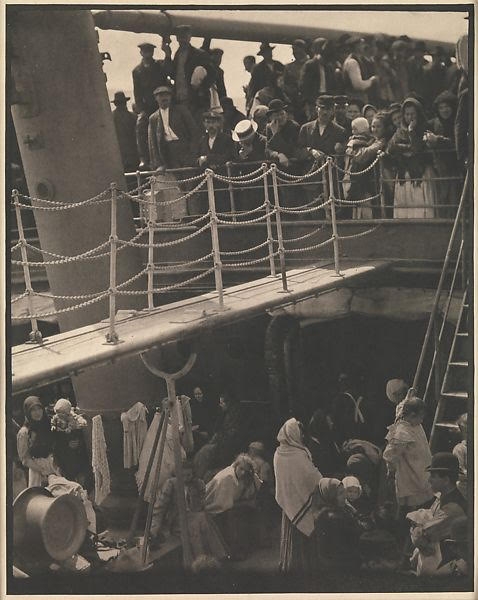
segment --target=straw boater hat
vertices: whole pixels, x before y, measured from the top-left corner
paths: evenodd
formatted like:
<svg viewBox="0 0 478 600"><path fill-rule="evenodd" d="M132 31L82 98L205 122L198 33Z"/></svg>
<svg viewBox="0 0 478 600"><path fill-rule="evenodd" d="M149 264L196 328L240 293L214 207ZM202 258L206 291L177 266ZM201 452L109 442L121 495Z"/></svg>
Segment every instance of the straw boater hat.
<svg viewBox="0 0 478 600"><path fill-rule="evenodd" d="M246 119L239 122L236 126L232 133L232 139L237 142L243 142L248 140L252 138L255 134L257 130L258 126L256 122Z"/></svg>
<svg viewBox="0 0 478 600"><path fill-rule="evenodd" d="M43 562L62 561L77 553L85 538L88 522L83 503L78 497L68 494L54 497L50 491L42 487L31 487L26 489L17 496L13 505L13 539L15 560L25 565L38 564Z"/></svg>

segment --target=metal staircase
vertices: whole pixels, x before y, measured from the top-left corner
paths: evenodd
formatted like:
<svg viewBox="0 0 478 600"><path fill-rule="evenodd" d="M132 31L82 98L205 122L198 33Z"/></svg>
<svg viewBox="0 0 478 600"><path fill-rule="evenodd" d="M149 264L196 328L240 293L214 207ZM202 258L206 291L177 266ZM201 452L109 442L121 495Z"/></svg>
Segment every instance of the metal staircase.
<svg viewBox="0 0 478 600"><path fill-rule="evenodd" d="M469 326L469 309L470 303L466 232L467 228L466 204L469 191L469 177L467 173L463 188L428 324L413 384L434 414L433 419L429 421L429 441L432 452L450 450L457 441L458 427L456 423L458 417L468 411L470 398L468 380L472 347ZM456 324L451 335L450 326L453 313L457 314Z"/></svg>

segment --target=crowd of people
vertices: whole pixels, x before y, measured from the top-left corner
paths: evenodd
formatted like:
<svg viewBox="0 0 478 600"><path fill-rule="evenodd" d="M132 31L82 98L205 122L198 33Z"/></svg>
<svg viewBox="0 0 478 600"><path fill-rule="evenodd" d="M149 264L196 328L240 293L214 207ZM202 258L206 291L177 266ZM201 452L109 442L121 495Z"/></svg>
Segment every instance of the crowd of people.
<svg viewBox="0 0 478 600"><path fill-rule="evenodd" d="M328 156L336 156L338 165L347 172L334 192L345 200L373 200L358 207L343 209L343 216L358 218L389 217L450 217L457 202L468 151L468 92L466 50L464 46L453 56L442 47L427 48L423 41L379 35L364 37L344 35L335 41L319 38L310 43L298 38L292 44L293 61L285 65L273 58L274 47L264 41L257 53L261 60L251 55L244 57L243 64L251 79L244 88L246 110L242 113L227 94L222 63L223 49L210 47L211 40L205 39L201 48L192 47L190 26L179 26L176 31L178 49L173 57L168 38L163 38L164 60L154 60L155 45L140 43L141 62L133 71L135 114L127 110L127 99L121 91L114 96L114 116L125 170L147 169L158 170L192 167L221 169L229 161L243 163L270 161L292 174L304 174ZM379 170L367 169L378 157L382 158ZM294 193L284 193L284 202L294 204ZM317 196L317 186L306 192Z"/></svg>
<svg viewBox="0 0 478 600"><path fill-rule="evenodd" d="M466 413L457 420L462 439L450 452L439 452L432 456L422 424L427 407L403 379L391 379L387 384L383 411L375 410L361 392L360 378L341 373L333 399L316 409L306 425L295 418L288 418L278 430L275 448L262 439L252 439L240 401L231 393L220 394L218 403L207 397L199 386L194 388L191 397L179 396L179 434L186 509L186 520L194 570L221 569L229 560L242 561L257 547L270 548L280 539L275 535L281 521L279 570L283 573L317 573L342 569L407 570L419 576L463 575L467 573L467 430ZM95 521L90 470L82 436L87 422L65 397L46 410L38 397L30 396L24 402L25 420L17 435L18 458L28 473L28 486L46 486L60 493L78 493ZM154 459L151 454L166 401L158 404L139 456L136 478L145 500L153 505L150 546L153 551L180 531L173 424L169 418L160 464L158 446Z"/></svg>

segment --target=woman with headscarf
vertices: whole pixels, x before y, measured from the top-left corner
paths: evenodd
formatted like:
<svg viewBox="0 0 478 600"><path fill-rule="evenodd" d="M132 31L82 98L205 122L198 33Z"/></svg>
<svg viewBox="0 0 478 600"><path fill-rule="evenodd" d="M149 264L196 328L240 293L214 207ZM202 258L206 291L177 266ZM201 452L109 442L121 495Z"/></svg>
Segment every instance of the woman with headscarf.
<svg viewBox="0 0 478 600"><path fill-rule="evenodd" d="M252 540L257 537L257 495L262 483L255 473L253 460L246 454L239 454L232 464L218 472L206 486L205 507L206 512L214 516L216 522L223 535L226 542L230 549L232 558L236 560L243 560L252 546Z"/></svg>
<svg viewBox="0 0 478 600"><path fill-rule="evenodd" d="M376 107L372 104L365 104L362 110L362 116L367 119L368 123L371 128L372 121L378 111Z"/></svg>
<svg viewBox="0 0 478 600"><path fill-rule="evenodd" d="M434 175L431 156L424 140L427 124L425 114L421 103L414 98L409 97L403 102L401 107L402 115L400 128L394 134L388 145L388 152L393 158L397 167L397 175L394 194L394 218L434 218L435 214L436 195L434 182L432 179Z"/></svg>
<svg viewBox="0 0 478 600"><path fill-rule="evenodd" d="M382 152L383 154L381 159L375 170L381 184L377 186L381 196L380 203L385 209L385 218L393 218L393 204L394 182L396 174L396 170L390 157L385 151L394 131L391 114L387 111L379 111L374 116L371 123L371 132L375 140L370 147L370 152Z"/></svg>
<svg viewBox="0 0 478 600"><path fill-rule="evenodd" d="M445 218L454 216L454 211L452 207L458 204L460 194L461 182L457 178L461 175L455 148L454 131L457 100L456 96L448 91L444 91L436 97L433 106L435 117L428 122L428 130L425 134L426 145L433 153L434 166L438 176L442 178L438 187L438 204L442 205L439 210L439 215Z"/></svg>
<svg viewBox="0 0 478 600"><path fill-rule="evenodd" d="M274 455L274 469L276 481L276 500L282 510L282 519L280 557L280 570L285 573L296 571L311 571L315 569L317 549L314 536L315 523L316 495L322 476L318 469L314 466L310 452L305 445L303 427L295 418L291 418L283 425L278 434L277 439L280 444Z"/></svg>
<svg viewBox="0 0 478 600"><path fill-rule="evenodd" d="M53 459L53 440L50 421L40 400L37 396L30 396L25 399L23 406L25 419L24 424L19 431L17 435L17 447L19 459L23 465L29 469L28 480L28 487L42 486L48 482L48 475L55 473L55 469Z"/></svg>

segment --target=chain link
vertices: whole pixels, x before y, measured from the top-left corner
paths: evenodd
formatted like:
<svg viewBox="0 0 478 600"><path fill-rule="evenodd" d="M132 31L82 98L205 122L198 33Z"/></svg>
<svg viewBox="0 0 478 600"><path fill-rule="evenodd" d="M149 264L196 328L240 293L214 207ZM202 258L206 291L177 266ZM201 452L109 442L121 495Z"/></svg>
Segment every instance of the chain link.
<svg viewBox="0 0 478 600"><path fill-rule="evenodd" d="M38 296L43 297L62 300L85 300L95 298L102 294L107 294L109 290L102 290L101 292L91 293L92 294L72 295L56 295L48 293L36 292L35 290L34 295Z"/></svg>
<svg viewBox="0 0 478 600"><path fill-rule="evenodd" d="M201 216L195 219L190 221L186 221L178 223L167 223L167 227L160 227L163 231L168 229L172 230L177 229L183 227L195 225L208 218L211 214L209 210L208 212Z"/></svg>
<svg viewBox="0 0 478 600"><path fill-rule="evenodd" d="M258 245L244 250L234 251L220 251L220 254L224 256L235 256L252 252L268 245L269 241L267 239L266 241Z"/></svg>
<svg viewBox="0 0 478 600"><path fill-rule="evenodd" d="M293 249L285 249L286 254L290 253L305 252L325 246L333 242L333 237L330 238L322 242L308 247Z"/></svg>
<svg viewBox="0 0 478 600"><path fill-rule="evenodd" d="M147 268L145 268L129 279L116 286L116 290L121 289L124 287L126 287L132 283L140 278L147 273Z"/></svg>
<svg viewBox="0 0 478 600"><path fill-rule="evenodd" d="M10 248L10 252L13 252L17 250L22 247L22 243L20 240L19 242Z"/></svg>
<svg viewBox="0 0 478 600"><path fill-rule="evenodd" d="M382 226L380 224L370 229L360 233L344 236L338 236L338 240L350 239L362 237L371 233L372 233Z"/></svg>
<svg viewBox="0 0 478 600"><path fill-rule="evenodd" d="M310 171L304 175L293 175L279 170L275 171L280 175L288 177L295 182L299 182L312 177L324 171L327 166L327 161L322 166L316 169L317 170ZM286 180L282 181L286 183L290 183ZM314 165L316 164L318 163L314 163Z"/></svg>
<svg viewBox="0 0 478 600"><path fill-rule="evenodd" d="M60 265L78 261L94 260L109 255L109 252L97 255L93 253L109 245L109 242L105 242L97 247L78 255L65 257L59 260L47 261L39 261L33 262L27 261L27 265L34 267L41 267L45 265ZM10 263L18 265L23 265L23 261L13 260ZM36 250L42 251L27 243L27 246ZM54 254L47 252L45 251L46 254Z"/></svg>
<svg viewBox="0 0 478 600"><path fill-rule="evenodd" d="M264 173L264 171L262 171L262 166L257 169L256 170L249 173L243 175L233 176L227 176L227 179L231 180L231 182L233 182L243 180L253 176L261 172ZM271 171L267 171L268 174Z"/></svg>
<svg viewBox="0 0 478 600"><path fill-rule="evenodd" d="M35 206L18 203L18 206L23 209L50 211L59 211L82 207L89 205L102 204L100 203L110 202L111 199L110 194L110 190L105 190L96 196L86 200L75 203L68 203L66 204L61 202L29 197L24 195L19 195L21 198L32 201L39 202L44 202L55 205L53 206Z"/></svg>

